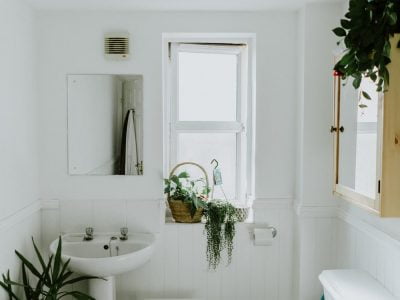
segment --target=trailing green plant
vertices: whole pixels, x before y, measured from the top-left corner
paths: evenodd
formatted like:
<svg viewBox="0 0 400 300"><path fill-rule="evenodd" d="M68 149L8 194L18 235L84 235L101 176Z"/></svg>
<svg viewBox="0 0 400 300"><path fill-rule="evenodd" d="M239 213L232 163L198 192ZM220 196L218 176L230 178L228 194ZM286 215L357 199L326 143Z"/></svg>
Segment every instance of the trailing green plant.
<svg viewBox="0 0 400 300"><path fill-rule="evenodd" d="M6 274L2 274L2 280L0 280L0 285L6 292L10 300L56 300L61 299L67 296L71 296L75 299L84 300L94 300L96 299L84 293L77 291L66 291L64 288L78 282L84 281L90 279L99 279L99 277L91 276L82 276L71 278L73 272L68 270L69 260L64 263L61 258L62 241L60 236L56 254L50 256L47 265L33 239L32 240L33 245L36 255L41 266L41 270L37 269L29 260L16 250L14 251L22 263L21 269L22 273L22 284L11 280L9 270ZM23 289L24 294L23 298L19 297L12 287L19 287Z"/></svg>
<svg viewBox="0 0 400 300"><path fill-rule="evenodd" d="M236 212L234 206L228 202L220 200L215 200L207 203L207 207L205 211L205 217L206 221L205 226L205 231L207 235L207 243L206 254L210 269L216 269L221 260L221 254L224 249L227 249L228 260L228 264L230 264L232 260L232 255L234 246L233 242L235 234Z"/></svg>
<svg viewBox="0 0 400 300"><path fill-rule="evenodd" d="M387 66L391 61L391 45L390 40L396 33L400 32L400 1L396 0L350 0L348 11L340 22L341 26L333 29L334 34L342 39L338 41L338 45L343 42L345 49L344 54L334 67L334 70L338 72L342 79L353 78L353 87L359 89L363 77L369 78L376 84L378 93L387 89L390 81L390 77ZM371 97L363 90L361 95L369 101ZM397 41L397 48L400 48L400 41Z"/></svg>
<svg viewBox="0 0 400 300"><path fill-rule="evenodd" d="M167 194L169 199L177 200L181 201L190 205L190 211L192 218L196 212L200 208L206 208L206 204L207 196L210 191L208 187L204 185L204 178L193 180L190 179L190 175L185 171L177 175L173 175L169 178L164 180L165 187L164 188L164 193Z"/></svg>

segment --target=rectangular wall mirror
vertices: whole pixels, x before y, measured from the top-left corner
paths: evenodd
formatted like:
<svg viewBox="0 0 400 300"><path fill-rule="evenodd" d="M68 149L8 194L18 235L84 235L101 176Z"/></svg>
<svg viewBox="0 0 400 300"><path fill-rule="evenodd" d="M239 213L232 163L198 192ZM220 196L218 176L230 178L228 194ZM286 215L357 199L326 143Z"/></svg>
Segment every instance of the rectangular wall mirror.
<svg viewBox="0 0 400 300"><path fill-rule="evenodd" d="M338 184L347 187L364 196L375 199L377 190L377 159L379 154L378 149L378 121L380 113L379 104L379 95L376 91L376 85L369 79L363 78L360 89L356 90L352 86L351 82L341 87L340 102L340 121L339 135L340 137L338 159ZM367 92L371 99L367 99L362 95L361 91Z"/></svg>
<svg viewBox="0 0 400 300"><path fill-rule="evenodd" d="M141 75L79 75L67 75L68 95L68 166L70 175L143 175L143 79Z"/></svg>

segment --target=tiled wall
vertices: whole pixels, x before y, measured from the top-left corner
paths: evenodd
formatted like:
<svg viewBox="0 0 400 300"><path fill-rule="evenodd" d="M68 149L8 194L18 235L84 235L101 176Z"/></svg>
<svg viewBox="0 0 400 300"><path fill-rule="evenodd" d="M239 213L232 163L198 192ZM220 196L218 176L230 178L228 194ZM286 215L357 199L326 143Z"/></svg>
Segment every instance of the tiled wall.
<svg viewBox="0 0 400 300"><path fill-rule="evenodd" d="M254 246L251 231L251 224L238 224L232 265L226 267L224 262L217 271L208 271L205 253L206 247L206 238L203 231L205 227L201 224L165 224L160 214L163 204L159 201L86 201L65 201L49 202L42 211L43 219L42 225L44 245L48 244L61 232L82 231L85 226L90 225L105 231L117 231L122 224L116 220L126 220L130 231L138 229L157 233L158 238L156 252L150 262L136 270L118 277L117 282L118 300L140 300L152 297L185 297L216 300L228 299L269 300L292 300L293 217L291 205L269 204L258 206L255 216L256 222L275 226L278 230L278 234L272 246ZM104 227L106 223L111 226Z"/></svg>

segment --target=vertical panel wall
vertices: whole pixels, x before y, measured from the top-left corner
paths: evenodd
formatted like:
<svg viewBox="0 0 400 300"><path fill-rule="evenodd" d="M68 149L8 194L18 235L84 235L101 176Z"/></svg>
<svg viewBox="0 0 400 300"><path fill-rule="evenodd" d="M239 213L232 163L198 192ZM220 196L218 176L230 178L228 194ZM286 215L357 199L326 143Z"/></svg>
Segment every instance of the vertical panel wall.
<svg viewBox="0 0 400 300"><path fill-rule="evenodd" d="M381 218L368 212L356 207L352 204L341 202L339 213L337 235L337 268L352 268L364 270L381 283L396 297L400 297L400 224L400 219L395 219Z"/></svg>
<svg viewBox="0 0 400 300"><path fill-rule="evenodd" d="M175 298L191 298L215 300L227 299L272 300L288 300L293 298L292 282L293 268L293 213L290 200L257 201L255 219L256 224L276 226L278 233L271 246L254 246L253 229L254 224L242 223L237 224L232 264L227 266L226 256L223 254L223 261L216 271L208 269L206 257L206 237L203 224L186 224L164 223L164 201L138 200L129 201L117 200L101 201L75 200L49 201L44 204L42 215L43 244L48 244L57 237L60 232L82 232L86 224L93 224L96 232L117 232L127 221L130 232L151 232L157 235L156 252L149 262L137 270L118 276L117 281L118 300L139 300L156 297ZM85 289L85 285L80 285L73 288ZM116 201L119 206L112 206Z"/></svg>
<svg viewBox="0 0 400 300"><path fill-rule="evenodd" d="M333 141L329 131L332 120L332 85L333 51L336 46L336 38L331 32L332 28L336 27L342 15L342 3L315 3L305 5L299 13L298 36L299 55L298 62L299 93L298 114L298 160L296 198L296 211L295 232L296 236L295 269L295 292L298 300L319 300L322 294L322 287L319 282L318 275L322 270L335 267L336 203L332 195L333 187Z"/></svg>

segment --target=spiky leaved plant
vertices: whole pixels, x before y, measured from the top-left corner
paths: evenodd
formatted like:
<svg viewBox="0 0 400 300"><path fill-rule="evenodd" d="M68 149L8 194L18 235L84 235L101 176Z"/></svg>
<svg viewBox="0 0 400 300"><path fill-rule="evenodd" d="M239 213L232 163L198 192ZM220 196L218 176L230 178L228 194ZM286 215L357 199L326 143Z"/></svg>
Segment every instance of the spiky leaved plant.
<svg viewBox="0 0 400 300"><path fill-rule="evenodd" d="M38 270L32 263L16 250L14 251L22 263L21 269L22 273L22 284L11 280L9 270L6 274L2 274L2 280L0 280L0 286L5 290L9 297L9 300L58 300L67 296L71 296L80 300L95 300L94 298L84 293L77 291L65 291L64 288L78 282L90 279L100 279L99 277L91 276L81 276L70 279L74 272L68 270L69 260L64 263L61 258L62 242L61 236L59 239L56 255L50 255L47 265L45 262L32 237L33 246L41 267L41 271ZM13 289L13 287L19 287L23 288L24 294L24 298L19 297ZM29 279L33 277L34 279L34 283Z"/></svg>

